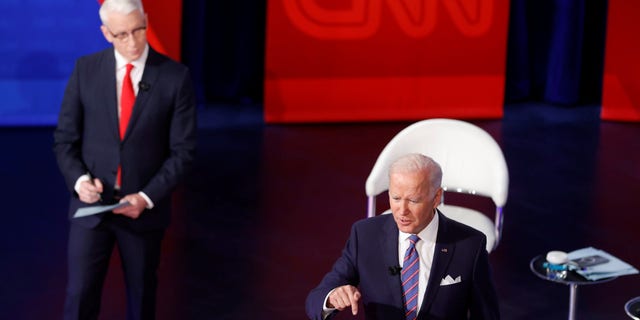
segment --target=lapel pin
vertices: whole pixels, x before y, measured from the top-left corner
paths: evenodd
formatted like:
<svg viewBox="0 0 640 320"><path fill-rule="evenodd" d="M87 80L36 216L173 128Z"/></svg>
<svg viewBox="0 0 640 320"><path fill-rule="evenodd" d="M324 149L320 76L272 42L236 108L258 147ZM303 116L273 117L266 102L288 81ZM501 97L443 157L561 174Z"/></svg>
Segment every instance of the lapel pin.
<svg viewBox="0 0 640 320"><path fill-rule="evenodd" d="M448 249L447 248L443 248L442 247L441 252L447 253L448 251Z"/></svg>

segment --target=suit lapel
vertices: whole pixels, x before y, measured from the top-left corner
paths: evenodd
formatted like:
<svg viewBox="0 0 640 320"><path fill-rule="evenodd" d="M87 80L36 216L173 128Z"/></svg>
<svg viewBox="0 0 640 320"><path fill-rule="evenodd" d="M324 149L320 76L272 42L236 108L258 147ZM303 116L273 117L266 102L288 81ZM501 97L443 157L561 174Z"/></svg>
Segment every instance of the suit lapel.
<svg viewBox="0 0 640 320"><path fill-rule="evenodd" d="M381 251L384 256L384 267L387 268L394 266L398 266L399 261L398 252L398 230L394 220L390 214L390 218L386 220L386 223L383 230L384 234L380 238ZM391 275L386 277L389 290L393 299L393 305L397 306L398 308L403 309L404 305L402 298L403 293L401 284L400 275Z"/></svg>
<svg viewBox="0 0 640 320"><path fill-rule="evenodd" d="M117 98L116 79L116 66L113 48L109 50L104 51L104 63L101 64L102 68L98 74L103 76L98 76L97 79L105 79L103 85L105 89L101 91L104 95L101 100L106 103L106 111L108 115L108 118L111 123L112 133L115 139L120 140L119 131L119 122Z"/></svg>
<svg viewBox="0 0 640 320"><path fill-rule="evenodd" d="M147 106L147 102L154 87L159 73L159 67L161 56L150 47L149 46L149 51L143 74L140 82L146 84L143 86L139 86L138 93L136 97L131 117L125 133L124 142L128 138L136 124L140 116Z"/></svg>
<svg viewBox="0 0 640 320"><path fill-rule="evenodd" d="M429 309L440 287L440 283L444 276L449 265L450 261L455 249L455 245L448 239L447 234L448 222L446 217L444 217L438 210L439 222L438 231L434 253L434 256L429 278L428 284L421 308L421 312Z"/></svg>

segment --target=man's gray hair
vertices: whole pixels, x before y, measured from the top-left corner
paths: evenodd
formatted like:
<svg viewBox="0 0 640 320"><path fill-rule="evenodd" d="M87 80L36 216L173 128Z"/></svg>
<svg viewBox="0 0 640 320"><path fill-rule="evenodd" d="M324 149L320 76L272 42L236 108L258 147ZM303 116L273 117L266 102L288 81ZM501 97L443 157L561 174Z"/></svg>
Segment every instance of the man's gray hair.
<svg viewBox="0 0 640 320"><path fill-rule="evenodd" d="M126 15L134 11L135 10L139 10L144 16L144 9L141 0L105 0L101 6L99 10L99 15L103 25L106 25L107 18L109 13L118 13Z"/></svg>
<svg viewBox="0 0 640 320"><path fill-rule="evenodd" d="M436 191L441 187L442 177L442 170L439 164L431 158L422 154L416 153L411 153L400 157L392 163L389 169L389 175L400 172L407 172L411 173L416 172L428 172L428 178L432 192Z"/></svg>

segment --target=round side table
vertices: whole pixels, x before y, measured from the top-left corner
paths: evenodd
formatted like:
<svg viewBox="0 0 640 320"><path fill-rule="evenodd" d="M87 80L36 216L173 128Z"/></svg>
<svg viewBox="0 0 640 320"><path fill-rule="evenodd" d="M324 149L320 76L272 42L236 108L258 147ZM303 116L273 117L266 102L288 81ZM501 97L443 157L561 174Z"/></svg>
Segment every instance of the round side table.
<svg viewBox="0 0 640 320"><path fill-rule="evenodd" d="M625 305L625 311L629 317L635 320L640 320L640 296L632 299L628 301Z"/></svg>
<svg viewBox="0 0 640 320"><path fill-rule="evenodd" d="M530 263L530 270L537 276L545 280L570 286L569 312L568 319L571 320L575 320L575 315L577 299L577 290L578 286L596 284L607 282L615 279L618 277L610 277L598 280L588 280L574 271L568 271L565 279L552 279L547 277L546 270L543 265L546 260L545 255L540 255L533 258Z"/></svg>

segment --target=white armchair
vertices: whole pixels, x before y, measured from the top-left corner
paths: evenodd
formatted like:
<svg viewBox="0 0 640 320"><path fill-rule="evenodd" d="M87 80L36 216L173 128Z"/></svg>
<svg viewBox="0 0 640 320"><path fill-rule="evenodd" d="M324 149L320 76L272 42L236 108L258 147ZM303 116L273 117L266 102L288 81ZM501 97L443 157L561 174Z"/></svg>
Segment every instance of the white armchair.
<svg viewBox="0 0 640 320"><path fill-rule="evenodd" d="M390 164L399 157L408 153L422 153L432 158L441 165L443 172L442 186L445 191L463 193L491 198L496 208L493 221L486 215L474 209L450 204L443 200L439 208L445 216L473 227L484 233L487 238L487 251L490 252L496 248L501 238L503 219L503 208L507 201L509 177L505 158L498 144L486 131L468 122L450 119L429 119L414 123L401 131L387 144L380 154L366 182L365 188L368 199L368 218L376 215L376 196L388 189L389 180L388 171Z"/></svg>

